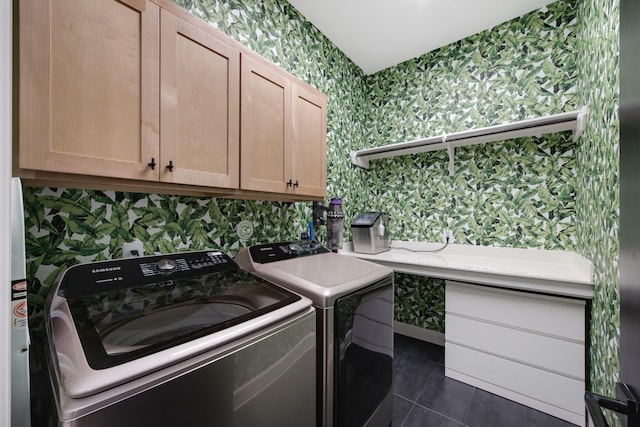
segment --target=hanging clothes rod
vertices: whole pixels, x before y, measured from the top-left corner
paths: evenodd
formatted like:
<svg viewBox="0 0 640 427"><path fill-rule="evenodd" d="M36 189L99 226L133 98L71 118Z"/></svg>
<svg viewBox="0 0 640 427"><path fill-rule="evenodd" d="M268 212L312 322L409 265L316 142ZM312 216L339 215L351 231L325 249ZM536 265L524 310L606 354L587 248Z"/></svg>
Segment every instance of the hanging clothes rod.
<svg viewBox="0 0 640 427"><path fill-rule="evenodd" d="M587 108L583 108L579 110L509 123L426 138L355 151L351 151L351 159L355 165L365 168L369 168L369 161L377 159L394 157L398 156L447 149L449 154L449 173L453 175L453 167L455 148L465 146L512 139L514 138L534 136L572 130L574 142L584 131Z"/></svg>

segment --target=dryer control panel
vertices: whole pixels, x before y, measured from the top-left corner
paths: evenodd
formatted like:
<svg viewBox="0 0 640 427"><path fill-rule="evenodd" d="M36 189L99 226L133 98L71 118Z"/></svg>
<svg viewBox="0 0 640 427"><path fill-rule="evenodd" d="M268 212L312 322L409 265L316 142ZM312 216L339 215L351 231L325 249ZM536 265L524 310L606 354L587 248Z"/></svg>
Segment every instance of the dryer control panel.
<svg viewBox="0 0 640 427"><path fill-rule="evenodd" d="M327 248L323 247L320 243L309 240L301 240L297 241L290 241L259 245L253 246L249 248L250 254L254 262L262 264L295 258L303 256L307 256L330 252Z"/></svg>

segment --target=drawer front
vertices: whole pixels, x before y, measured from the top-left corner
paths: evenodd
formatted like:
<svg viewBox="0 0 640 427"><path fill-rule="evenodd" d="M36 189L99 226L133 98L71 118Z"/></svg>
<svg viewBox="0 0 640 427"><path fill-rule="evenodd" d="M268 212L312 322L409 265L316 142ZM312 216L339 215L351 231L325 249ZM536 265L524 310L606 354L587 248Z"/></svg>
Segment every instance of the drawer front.
<svg viewBox="0 0 640 427"><path fill-rule="evenodd" d="M584 415L584 405L583 396L585 389L584 382L504 359L448 343L445 354L445 364L447 368L495 385L504 389L508 392L514 392L551 405L580 415Z"/></svg>
<svg viewBox="0 0 640 427"><path fill-rule="evenodd" d="M509 359L552 372L571 377L578 380L585 380L585 349L584 344L532 333L461 317L447 313L445 318L446 332L446 344L458 344L466 347Z"/></svg>
<svg viewBox="0 0 640 427"><path fill-rule="evenodd" d="M569 339L583 343L585 339L585 301L494 288L478 285L473 285L456 282L446 281L445 309L447 313L455 314L516 328Z"/></svg>

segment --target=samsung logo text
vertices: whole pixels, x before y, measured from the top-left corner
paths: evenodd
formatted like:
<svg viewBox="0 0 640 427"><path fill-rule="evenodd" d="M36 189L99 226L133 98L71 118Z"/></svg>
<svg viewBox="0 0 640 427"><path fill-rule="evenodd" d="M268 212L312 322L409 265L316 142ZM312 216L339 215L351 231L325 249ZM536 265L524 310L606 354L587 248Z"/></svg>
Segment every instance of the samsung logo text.
<svg viewBox="0 0 640 427"><path fill-rule="evenodd" d="M115 267L110 267L98 268L92 269L92 273L98 273L107 272L118 271L122 270L120 266L113 266Z"/></svg>

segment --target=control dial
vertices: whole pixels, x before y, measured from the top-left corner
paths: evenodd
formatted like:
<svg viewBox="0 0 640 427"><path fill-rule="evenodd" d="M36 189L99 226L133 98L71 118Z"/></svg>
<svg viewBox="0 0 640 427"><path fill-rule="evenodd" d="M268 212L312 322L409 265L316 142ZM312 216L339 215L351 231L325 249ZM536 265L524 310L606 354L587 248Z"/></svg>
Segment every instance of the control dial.
<svg viewBox="0 0 640 427"><path fill-rule="evenodd" d="M299 252L302 248L299 244L294 243L290 243L288 247L289 253L290 253L294 254Z"/></svg>
<svg viewBox="0 0 640 427"><path fill-rule="evenodd" d="M175 270L176 268L176 263L174 260L168 259L162 259L158 261L157 266L157 270L161 273L169 273Z"/></svg>

